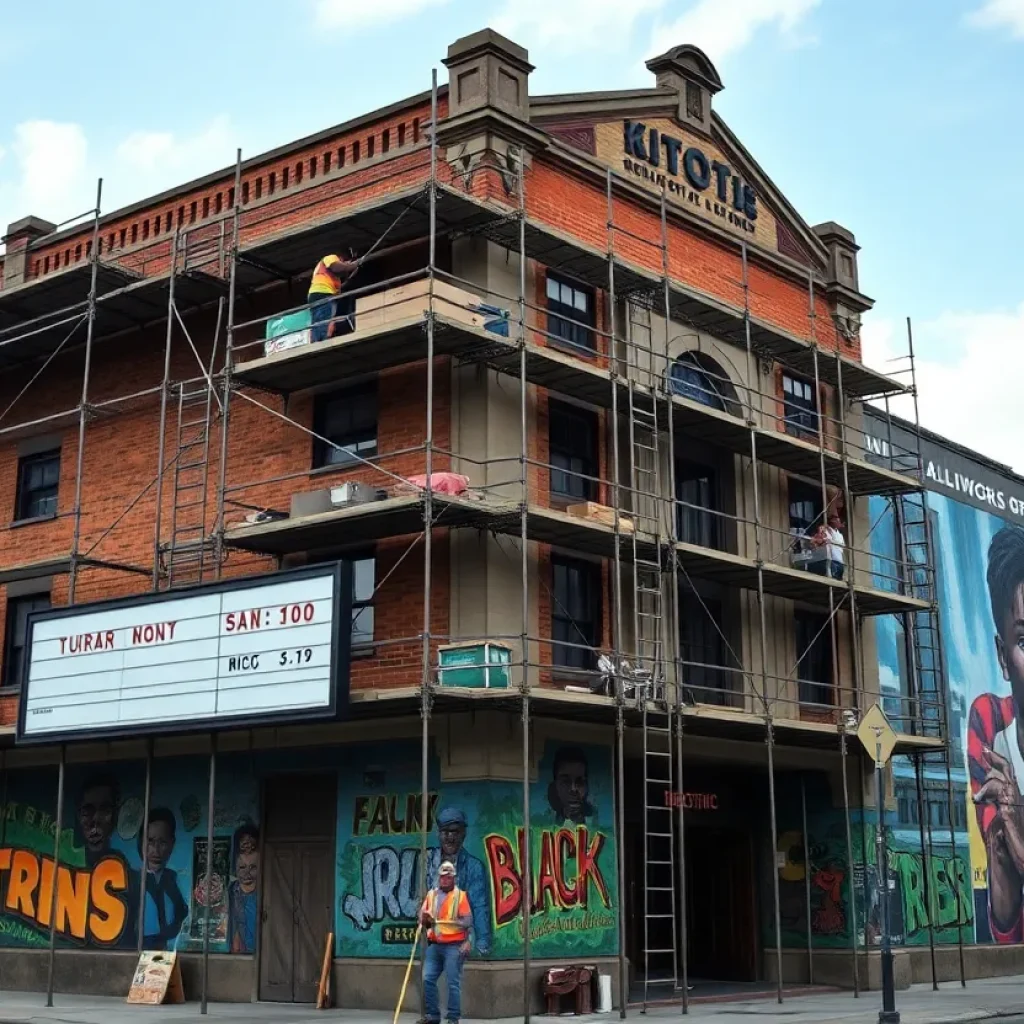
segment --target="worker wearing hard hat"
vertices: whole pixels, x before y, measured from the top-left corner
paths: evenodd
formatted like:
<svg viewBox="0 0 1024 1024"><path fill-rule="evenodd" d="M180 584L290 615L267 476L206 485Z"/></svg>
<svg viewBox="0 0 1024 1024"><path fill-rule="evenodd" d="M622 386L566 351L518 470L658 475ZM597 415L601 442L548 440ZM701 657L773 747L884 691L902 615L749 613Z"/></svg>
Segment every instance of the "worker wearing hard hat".
<svg viewBox="0 0 1024 1024"><path fill-rule="evenodd" d="M311 308L312 322L312 342L324 341L329 337L346 334L354 330L354 302L349 296L341 297L343 282L357 270L358 263L344 260L333 254L325 257L318 262L313 273L307 298Z"/></svg>
<svg viewBox="0 0 1024 1024"><path fill-rule="evenodd" d="M420 924L428 930L423 975L425 1011L423 1021L427 1024L440 1024L441 1018L438 994L438 981L442 973L446 974L448 997L446 1020L452 1024L459 1021L461 1009L461 985L463 964L471 949L470 936L473 922L472 909L467 894L456 886L456 869L452 861L444 861L438 870L437 887L428 891L419 915Z"/></svg>

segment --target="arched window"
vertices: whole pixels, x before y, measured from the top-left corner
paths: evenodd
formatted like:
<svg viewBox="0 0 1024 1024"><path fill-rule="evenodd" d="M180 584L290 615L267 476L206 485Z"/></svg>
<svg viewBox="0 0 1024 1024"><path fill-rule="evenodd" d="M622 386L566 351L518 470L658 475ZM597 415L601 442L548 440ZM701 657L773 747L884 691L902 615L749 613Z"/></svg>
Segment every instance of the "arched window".
<svg viewBox="0 0 1024 1024"><path fill-rule="evenodd" d="M720 381L701 365L694 353L684 353L673 362L670 371L670 382L672 393L688 399L722 411L726 411L726 399L723 394L725 382Z"/></svg>

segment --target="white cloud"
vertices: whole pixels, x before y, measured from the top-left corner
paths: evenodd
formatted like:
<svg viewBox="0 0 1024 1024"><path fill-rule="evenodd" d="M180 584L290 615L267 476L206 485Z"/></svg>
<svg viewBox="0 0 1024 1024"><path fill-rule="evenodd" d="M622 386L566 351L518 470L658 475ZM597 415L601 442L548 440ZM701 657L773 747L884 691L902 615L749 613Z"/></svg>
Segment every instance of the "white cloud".
<svg viewBox="0 0 1024 1024"><path fill-rule="evenodd" d="M58 223L94 208L97 177L104 177L102 208L106 212L142 199L193 178L228 166L234 161L233 131L227 117L216 117L194 135L180 137L171 132L151 131L132 132L109 153L92 155L86 133L79 124L44 121L23 122L14 128L11 140L0 139L0 154L8 156L0 165L0 235L9 223L30 214Z"/></svg>
<svg viewBox="0 0 1024 1024"><path fill-rule="evenodd" d="M627 44L635 21L641 16L661 8L665 0L635 0L625 5L619 0L507 0L492 22L495 30L530 47L548 47L565 52L578 52L590 50L612 50Z"/></svg>
<svg viewBox="0 0 1024 1024"><path fill-rule="evenodd" d="M1014 310L998 312L945 312L933 319L913 325L921 425L990 457L1024 472L1020 441L1024 434L1024 409L1014 371L1024 346L1024 301ZM864 361L890 372L899 365L891 361L907 353L903 326L869 317L862 331ZM913 419L913 406L908 398L891 401L892 412ZM929 353L941 353L941 359Z"/></svg>
<svg viewBox="0 0 1024 1024"><path fill-rule="evenodd" d="M991 29L1009 29L1011 36L1018 39L1024 39L1024 0L985 0L982 6L966 15L968 23L978 28Z"/></svg>
<svg viewBox="0 0 1024 1024"><path fill-rule="evenodd" d="M748 45L758 30L766 26L774 26L791 44L806 40L796 34L804 18L819 5L820 0L698 0L680 16L670 23L656 25L653 35L653 50L660 53L682 43L691 43L703 49L713 61L718 61Z"/></svg>
<svg viewBox="0 0 1024 1024"><path fill-rule="evenodd" d="M351 33L414 16L429 8L448 4L449 0L357 0L316 0L314 10L316 23L322 28L341 29Z"/></svg>

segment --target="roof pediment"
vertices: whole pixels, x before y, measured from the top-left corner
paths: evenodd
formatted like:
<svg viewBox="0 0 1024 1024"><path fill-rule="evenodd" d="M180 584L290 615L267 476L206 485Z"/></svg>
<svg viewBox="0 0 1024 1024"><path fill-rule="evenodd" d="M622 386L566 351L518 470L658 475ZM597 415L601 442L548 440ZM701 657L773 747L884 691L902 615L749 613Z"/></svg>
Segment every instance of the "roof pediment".
<svg viewBox="0 0 1024 1024"><path fill-rule="evenodd" d="M821 240L716 113L694 109L692 123L684 123L678 115L680 99L675 91L663 87L619 93L580 94L573 96L531 97L531 122L564 145L586 155L656 196L664 189L669 204L684 209L698 219L761 248L817 270L826 270L829 256ZM714 76L713 87L721 87L710 61L707 67L694 66L693 75ZM684 101L696 105L700 98L691 93ZM709 130L705 132L695 127L702 117ZM688 53L683 60L698 59Z"/></svg>

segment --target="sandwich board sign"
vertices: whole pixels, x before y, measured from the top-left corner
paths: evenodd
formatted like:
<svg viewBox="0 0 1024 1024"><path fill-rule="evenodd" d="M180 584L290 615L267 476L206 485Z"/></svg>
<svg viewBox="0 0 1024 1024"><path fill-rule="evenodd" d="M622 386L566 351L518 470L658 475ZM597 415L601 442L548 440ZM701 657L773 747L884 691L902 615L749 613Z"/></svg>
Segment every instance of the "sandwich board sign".
<svg viewBox="0 0 1024 1024"><path fill-rule="evenodd" d="M134 974L127 1001L131 1004L154 1005L183 1003L185 999L180 969L176 952L158 951L142 951Z"/></svg>

